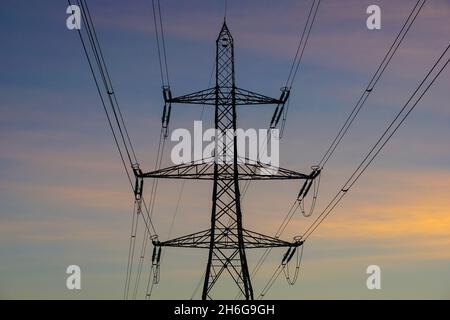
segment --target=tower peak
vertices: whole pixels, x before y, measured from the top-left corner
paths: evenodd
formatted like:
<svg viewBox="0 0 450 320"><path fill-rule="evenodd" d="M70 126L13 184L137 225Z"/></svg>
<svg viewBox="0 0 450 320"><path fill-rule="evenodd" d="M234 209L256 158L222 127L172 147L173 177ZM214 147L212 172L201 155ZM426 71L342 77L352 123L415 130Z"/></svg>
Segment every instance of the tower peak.
<svg viewBox="0 0 450 320"><path fill-rule="evenodd" d="M217 40L220 42L232 42L233 39L230 31L227 25L225 17L220 31Z"/></svg>

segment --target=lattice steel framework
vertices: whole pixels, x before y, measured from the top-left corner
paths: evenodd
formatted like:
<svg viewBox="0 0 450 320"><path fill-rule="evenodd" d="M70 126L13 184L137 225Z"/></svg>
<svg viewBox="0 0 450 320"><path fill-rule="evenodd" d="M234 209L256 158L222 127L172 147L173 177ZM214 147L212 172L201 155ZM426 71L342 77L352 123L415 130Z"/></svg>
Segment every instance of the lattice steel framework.
<svg viewBox="0 0 450 320"><path fill-rule="evenodd" d="M141 181L145 178L163 178L213 180L211 224L209 229L163 242L154 240L153 244L157 247L170 247L203 248L209 250L208 259L202 295L202 299L212 299L214 286L225 271L229 274L247 301L253 299L253 291L250 279L245 249L254 248L287 247L294 247L302 245L302 241L289 242L248 230L243 228L239 184L239 180L263 180L300 179L312 181L317 173L304 174L281 168L274 172L270 171L270 166L258 162L250 165L247 161L238 161L237 139L234 134L230 139L222 139L216 136L216 147L213 161L199 161L188 164L178 165L155 171L144 173L140 171L135 171L137 181L136 185L142 187ZM234 52L233 39L225 20L216 41L216 87L173 98L169 88L164 88L164 96L166 105L170 109L172 103L211 105L215 107L215 128L217 132L224 133L236 130L236 122L237 118L236 105L273 104L280 106L285 104L289 94L284 88L279 99L271 98L263 95L235 87ZM232 161L220 161L219 156L226 160L231 157Z"/></svg>

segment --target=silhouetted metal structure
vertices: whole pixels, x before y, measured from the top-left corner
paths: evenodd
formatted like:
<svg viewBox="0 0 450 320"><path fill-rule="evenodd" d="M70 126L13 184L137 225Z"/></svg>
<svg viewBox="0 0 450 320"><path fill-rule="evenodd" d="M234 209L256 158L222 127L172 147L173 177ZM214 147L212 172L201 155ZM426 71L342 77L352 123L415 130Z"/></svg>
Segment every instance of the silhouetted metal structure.
<svg viewBox="0 0 450 320"><path fill-rule="evenodd" d="M212 290L224 271L229 274L240 290L238 296L253 300L253 295L245 249L266 248L265 253L258 262L252 275L256 273L268 255L268 248L279 247L289 247L279 265L258 297L263 298L282 271L291 285L297 280L298 270L291 279L285 267L303 244L334 209L374 160L449 63L450 44L444 51L409 99L338 192L302 235L295 237L293 242L282 241L279 237L294 213L305 205L303 201L311 188L314 192L310 214L315 206L320 179L316 179L340 143L408 32L427 0L418 0L363 93L317 166L312 167L311 174L304 174L281 168L274 168L266 164L239 158L237 150L237 138L233 133L230 139L221 139L222 133L235 132L237 119L236 105L276 104L269 128L276 128L282 116L282 129L286 118L285 107L321 0L313 1L289 75L280 97L276 99L236 87L235 82L233 40L225 21L216 42L216 85L212 88L173 98L171 93L164 40L163 26L159 1L152 1L164 100L162 123L163 129L159 144L155 171L145 173L141 170L123 118L97 37L86 0L80 0L76 2L81 9L84 28L76 28L120 157L135 196L135 206L133 214L124 298L128 298L132 273L138 218L142 217L145 227L134 291L134 299L137 293L147 241L151 239L154 246L151 269L145 297L150 297L154 283L158 283L162 247L209 248L208 261L205 274L202 299L213 299ZM211 225L209 229L166 241L160 242L151 218L157 186L155 180L152 187L150 210L143 198L144 178L160 178L213 180ZM172 103L210 105L215 107L215 127L216 131L214 156L210 159L160 169L164 143L161 138L167 138ZM275 237L271 237L243 228L239 180L275 180L296 179L304 180L296 200L287 215ZM134 184L131 179L130 166L136 180ZM301 260L301 252L297 259L296 271ZM161 39L162 47L161 51L158 39Z"/></svg>
<svg viewBox="0 0 450 320"><path fill-rule="evenodd" d="M211 225L209 229L162 242L153 239L154 248L169 247L200 248L210 249L203 288L202 299L213 299L212 290L224 271L228 272L246 299L253 299L253 291L250 279L245 249L254 248L287 247L298 247L304 243L300 240L289 242L248 230L243 227L239 185L239 180L259 180L304 179L306 185L317 176L316 170L309 174L304 174L281 168L274 170L269 165L258 162L252 164L243 159L238 159L236 135L231 139L221 139L216 136L214 160L210 161L198 161L145 173L135 171L137 189L141 188L143 178L161 178L213 180ZM167 129L172 103L210 105L215 107L215 131L224 133L230 130L236 130L237 115L236 105L275 104L279 110L287 101L290 90L283 88L279 100L236 87L235 80L233 39L225 20L216 41L216 87L173 98L169 86L163 89L165 104L163 120L164 127ZM220 161L229 158L233 161ZM274 117L280 117L274 113Z"/></svg>

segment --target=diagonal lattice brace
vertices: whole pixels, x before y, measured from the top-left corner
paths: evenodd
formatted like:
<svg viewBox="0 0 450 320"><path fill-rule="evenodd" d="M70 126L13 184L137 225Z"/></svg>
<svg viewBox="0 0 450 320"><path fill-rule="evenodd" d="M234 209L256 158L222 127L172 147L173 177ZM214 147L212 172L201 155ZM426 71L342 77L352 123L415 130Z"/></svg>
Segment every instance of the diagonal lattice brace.
<svg viewBox="0 0 450 320"><path fill-rule="evenodd" d="M267 104L284 104L286 101L279 99L272 98L264 95L240 88L236 87L235 89L236 101L236 105L244 105Z"/></svg>
<svg viewBox="0 0 450 320"><path fill-rule="evenodd" d="M189 94L184 95L170 99L166 101L170 103L189 104L196 104L211 105L215 105L216 97L216 89L214 88L210 88L203 90L199 91Z"/></svg>

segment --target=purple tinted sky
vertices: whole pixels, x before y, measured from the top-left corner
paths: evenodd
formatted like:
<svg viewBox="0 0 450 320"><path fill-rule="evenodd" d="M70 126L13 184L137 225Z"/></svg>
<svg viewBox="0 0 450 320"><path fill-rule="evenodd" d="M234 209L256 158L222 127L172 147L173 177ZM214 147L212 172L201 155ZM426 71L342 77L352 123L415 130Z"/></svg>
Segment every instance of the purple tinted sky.
<svg viewBox="0 0 450 320"><path fill-rule="evenodd" d="M123 286L132 201L78 37L65 27L66 1L5 1L0 12L0 32L2 43L0 54L0 242L0 298L120 298ZM273 298L349 298L450 297L450 201L450 155L448 144L450 133L449 88L450 74L447 70L411 116L352 194L306 248L304 271L298 284L289 288L280 280L273 290ZM294 88L286 133L281 148L281 166L304 172L319 159L358 98L416 1L376 1L382 10L382 30L372 32L365 27L366 7L374 1L341 1L323 0ZM121 1L91 0L89 4L117 94L144 168L151 168L155 159L162 100L150 1ZM354 168L448 43L450 31L450 1L434 0L427 3L356 123L324 173L321 208ZM228 22L236 44L237 83L242 87L275 96L285 81L311 1L229 1ZM207 87L214 56L214 41L223 17L223 1L168 1L161 1L166 29L169 69L175 95ZM253 184L244 205L245 223L259 231L273 234L299 187L291 182L269 185ZM188 298L202 272L205 255L201 252L169 250L155 297ZM210 185L187 182L174 236L203 229L208 224ZM167 232L181 183L162 182L155 221L163 236ZM241 111L240 127L265 127L273 111L268 106ZM200 115L200 107L180 106L173 111L172 128L191 128ZM380 264L384 272L383 291L374 293L365 288L365 268L370 264ZM76 293L65 290L65 268L70 264L79 264L83 272L83 289ZM257 292L283 253L273 255L255 283ZM285 235L288 240L310 222L299 216ZM211 119L212 113L208 110L204 119Z"/></svg>

